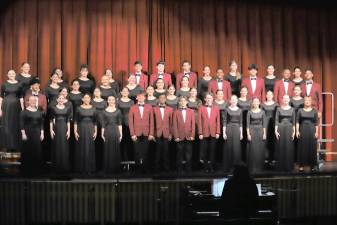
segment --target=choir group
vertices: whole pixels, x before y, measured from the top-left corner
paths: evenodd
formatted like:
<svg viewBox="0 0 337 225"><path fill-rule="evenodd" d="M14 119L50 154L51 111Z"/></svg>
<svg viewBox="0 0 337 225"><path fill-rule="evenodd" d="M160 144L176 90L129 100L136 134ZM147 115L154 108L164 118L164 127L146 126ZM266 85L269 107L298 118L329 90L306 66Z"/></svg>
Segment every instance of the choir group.
<svg viewBox="0 0 337 225"><path fill-rule="evenodd" d="M199 77L191 70L191 63L185 60L182 64L182 72L174 76L165 72L165 62L158 61L155 74L148 75L143 72L141 61L135 61L134 70L128 77L127 83L121 90L111 70L107 68L99 83L90 74L87 65L81 65L78 77L69 84L63 77L62 71L59 67L51 73L50 80L43 92L40 88L39 78L30 74L30 65L26 62L21 65L21 73L17 75L14 70L8 71L7 78L1 86L0 109L0 116L2 124L1 137L3 147L8 151L21 151L22 172L39 173L44 163L43 150L49 148L53 171L62 173L72 171L80 173L92 173L98 170L108 173L118 173L121 168L121 161L134 161L136 170L145 173L176 170L180 172L199 170L210 172L215 170L228 171L237 163L246 162L251 172L256 173L263 171L267 163L280 171L293 171L295 162L299 163L299 170L303 171L304 165L315 169L318 131L318 126L322 110L322 98L320 85L313 81L313 72L309 69L304 70L304 79L300 67L282 70L280 80L274 75L275 67L268 64L264 78L257 76L258 68L254 63L248 66L248 75L244 78L238 70L238 64L234 61L230 62L228 75L221 69L217 69L215 78L211 74L211 68L205 65L203 75Z"/></svg>

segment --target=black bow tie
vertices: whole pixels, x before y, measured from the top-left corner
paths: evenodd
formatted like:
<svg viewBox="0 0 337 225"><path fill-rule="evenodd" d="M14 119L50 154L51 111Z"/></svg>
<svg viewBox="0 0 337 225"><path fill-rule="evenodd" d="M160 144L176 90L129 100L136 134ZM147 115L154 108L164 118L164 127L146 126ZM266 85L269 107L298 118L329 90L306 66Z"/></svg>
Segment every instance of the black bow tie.
<svg viewBox="0 0 337 225"><path fill-rule="evenodd" d="M159 105L159 108L165 108L165 105Z"/></svg>
<svg viewBox="0 0 337 225"><path fill-rule="evenodd" d="M217 79L217 82L223 82L223 80L221 79Z"/></svg>
<svg viewBox="0 0 337 225"><path fill-rule="evenodd" d="M138 104L139 107L144 107L144 104Z"/></svg>
<svg viewBox="0 0 337 225"><path fill-rule="evenodd" d="M314 83L311 81L309 81L305 83L308 84L306 85Z"/></svg>
<svg viewBox="0 0 337 225"><path fill-rule="evenodd" d="M32 95L37 97L39 94L35 93L32 94Z"/></svg>
<svg viewBox="0 0 337 225"><path fill-rule="evenodd" d="M180 110L186 110L186 107L182 107L184 108L180 108Z"/></svg>
<svg viewBox="0 0 337 225"><path fill-rule="evenodd" d="M184 76L189 76L191 74L189 73L184 73Z"/></svg>
<svg viewBox="0 0 337 225"><path fill-rule="evenodd" d="M256 78L250 78L250 80L256 80Z"/></svg>
<svg viewBox="0 0 337 225"><path fill-rule="evenodd" d="M211 108L213 106L211 105L206 105L207 108Z"/></svg>
<svg viewBox="0 0 337 225"><path fill-rule="evenodd" d="M289 82L289 80L287 79L285 79L284 82Z"/></svg>
<svg viewBox="0 0 337 225"><path fill-rule="evenodd" d="M163 77L164 74L158 74L158 77Z"/></svg>
<svg viewBox="0 0 337 225"><path fill-rule="evenodd" d="M134 75L139 76L142 74L137 73Z"/></svg>

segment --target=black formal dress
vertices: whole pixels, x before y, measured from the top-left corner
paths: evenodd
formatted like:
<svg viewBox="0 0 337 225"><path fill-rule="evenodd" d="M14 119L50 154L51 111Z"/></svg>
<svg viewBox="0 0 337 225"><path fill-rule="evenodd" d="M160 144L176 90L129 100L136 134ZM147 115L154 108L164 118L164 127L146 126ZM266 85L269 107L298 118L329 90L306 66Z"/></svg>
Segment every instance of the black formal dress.
<svg viewBox="0 0 337 225"><path fill-rule="evenodd" d="M232 94L238 96L239 98L240 94L240 91L242 80L241 78L239 79L238 80L236 76L233 76L229 74L227 74L224 79L229 82L231 86Z"/></svg>
<svg viewBox="0 0 337 225"><path fill-rule="evenodd" d="M146 98L145 103L151 105L153 107L157 105L158 103L158 99L156 98L150 100L148 98L147 100Z"/></svg>
<svg viewBox="0 0 337 225"><path fill-rule="evenodd" d="M39 110L34 111L30 111L26 109L26 110L22 111L20 116L20 120L21 130L25 131L28 140L23 141L22 150L21 160L22 164L22 173L29 175L33 174L42 173L43 161L41 143L41 130L43 130L43 126L44 122L43 113Z"/></svg>
<svg viewBox="0 0 337 225"><path fill-rule="evenodd" d="M16 80L19 81L20 85L21 83L22 91L22 95L25 95L26 91L30 88L30 83L33 78L36 78L32 75L29 77L25 77L21 74L19 74L16 76Z"/></svg>
<svg viewBox="0 0 337 225"><path fill-rule="evenodd" d="M74 123L77 124L77 131L79 135L79 139L76 142L75 156L74 158L75 162L74 163L76 172L85 173L89 173L94 172L96 168L95 144L93 136L94 132L94 128L97 124L97 117L96 110L94 106L88 109L86 109L80 106L77 110L76 115L74 119Z"/></svg>
<svg viewBox="0 0 337 225"><path fill-rule="evenodd" d="M2 131L3 135L1 138L3 142L4 147L10 150L12 149L19 150L21 143L21 136L19 120L20 116L21 109L20 98L22 98L22 88L21 83L17 82L18 83L10 83L6 80L1 87L1 97L3 100L1 110L2 108L2 118L0 118L2 121Z"/></svg>
<svg viewBox="0 0 337 225"><path fill-rule="evenodd" d="M228 105L227 104L225 101L222 103L220 103L216 101L214 101L214 105L218 107L220 111L220 137L217 141L217 149L223 149L225 144L225 142L223 138L223 123L224 119L225 111ZM221 151L217 151L216 155L217 163L221 163L221 159L223 158L221 154L223 154L223 152Z"/></svg>
<svg viewBox="0 0 337 225"><path fill-rule="evenodd" d="M103 121L102 122L102 126L104 129L104 135L105 139L103 151L103 171L107 173L115 173L119 171L120 167L121 156L120 149L120 135L118 127L122 125L122 116L121 112L118 108L115 112L109 112L104 110L102 114Z"/></svg>
<svg viewBox="0 0 337 225"><path fill-rule="evenodd" d="M157 98L159 98L160 95L166 95L167 91L166 90L163 92L159 92L156 90L155 89L154 96Z"/></svg>
<svg viewBox="0 0 337 225"><path fill-rule="evenodd" d="M117 98L117 93L116 93L114 88L113 87L107 88L103 88L101 85L99 88L101 92L101 96L106 102L109 96L115 96L113 97Z"/></svg>
<svg viewBox="0 0 337 225"><path fill-rule="evenodd" d="M176 110L178 107L178 102L179 98L177 97L174 99L168 99L167 97L166 101L166 105L172 108L174 109L172 110Z"/></svg>
<svg viewBox="0 0 337 225"><path fill-rule="evenodd" d="M117 102L117 106L120 111L121 111L122 117L122 132L123 134L121 142L121 156L124 161L127 161L135 159L134 158L133 150L132 145L133 147L129 129L129 112L130 108L134 103L134 101L130 99L129 101L125 102L120 99Z"/></svg>
<svg viewBox="0 0 337 225"><path fill-rule="evenodd" d="M279 107L276 112L275 122L275 126L278 126L278 131L280 135L279 139L277 142L276 154L277 166L278 170L287 172L291 172L293 170L294 162L294 143L292 138L293 130L293 126L295 126L295 112L294 108L292 108L285 110Z"/></svg>
<svg viewBox="0 0 337 225"><path fill-rule="evenodd" d="M176 91L176 96L179 97L184 97L188 98L190 95L190 90L185 91L180 89Z"/></svg>
<svg viewBox="0 0 337 225"><path fill-rule="evenodd" d="M73 109L73 118L76 114L76 111L78 107L82 104L82 100L83 94L80 92L75 94L71 92L69 92L68 97L69 101L72 103Z"/></svg>
<svg viewBox="0 0 337 225"><path fill-rule="evenodd" d="M202 79L204 78L199 78L198 81L198 96L200 99L204 99L206 95L208 92L208 86L209 82L213 79L208 80Z"/></svg>
<svg viewBox="0 0 337 225"><path fill-rule="evenodd" d="M241 142L242 160L245 161L246 161L247 149L247 144L248 146L246 127L247 129L247 114L248 112L251 108L251 100L241 101L243 100L238 99L238 106L242 111L242 122L243 134L243 138Z"/></svg>
<svg viewBox="0 0 337 225"><path fill-rule="evenodd" d="M274 92L274 85L277 80L277 79L276 77L271 79L266 77L264 78L265 86L265 91L268 92L266 91L270 91Z"/></svg>
<svg viewBox="0 0 337 225"><path fill-rule="evenodd" d="M265 147L266 153L265 157L269 162L273 162L275 159L274 155L275 153L275 144L276 140L275 135L275 118L276 110L278 106L277 103L274 103L270 105L264 104L261 105L262 109L265 111L266 119L266 136Z"/></svg>
<svg viewBox="0 0 337 225"><path fill-rule="evenodd" d="M62 82L58 82L58 85L62 88L69 88L68 82L65 80L60 81ZM50 79L47 84L48 87L52 82Z"/></svg>
<svg viewBox="0 0 337 225"><path fill-rule="evenodd" d="M299 85L299 86L306 81L303 79L300 81L296 81L292 80L295 85Z"/></svg>
<svg viewBox="0 0 337 225"><path fill-rule="evenodd" d="M264 141L263 138L263 129L266 128L266 118L265 113L262 109L258 112L254 112L250 110L247 114L247 129L249 129L251 137L251 141L249 141L248 146L247 159L248 167L251 173L260 172L262 172L264 167L265 151L264 147L265 147Z"/></svg>
<svg viewBox="0 0 337 225"><path fill-rule="evenodd" d="M313 109L310 111L305 111L304 109L300 109L297 113L296 122L300 124L299 125L300 136L298 144L299 148L298 149L298 158L297 156L298 161L301 166L306 165L313 167L316 165L317 138L315 138L316 126L318 126L318 120L319 122L317 110Z"/></svg>
<svg viewBox="0 0 337 225"><path fill-rule="evenodd" d="M128 88L129 92L129 96L128 97L134 101L136 101L136 98L138 94L144 92L144 91L138 84L135 88L131 89Z"/></svg>
<svg viewBox="0 0 337 225"><path fill-rule="evenodd" d="M116 94L118 96L120 93L120 87L118 82L116 81L112 81L114 82L110 82L110 85Z"/></svg>
<svg viewBox="0 0 337 225"><path fill-rule="evenodd" d="M51 102L54 102L55 103L61 89L61 86L57 87L59 88L54 88L50 86L47 86L44 91L44 93L47 99L48 103L48 107L49 107Z"/></svg>
<svg viewBox="0 0 337 225"><path fill-rule="evenodd" d="M69 141L66 136L68 128L67 123L71 121L72 116L72 112L71 107L64 106L64 108L62 109L56 106L52 106L51 111L51 120L49 121L53 123L53 126L55 135L53 140L52 138L51 153L51 158L53 165L53 170L57 172L68 172L70 168L69 145Z"/></svg>
<svg viewBox="0 0 337 225"><path fill-rule="evenodd" d="M80 86L80 87L79 91L83 93L84 94L88 93L91 94L92 94L95 88L95 81L91 79L86 80L82 80L78 78L77 81L79 82Z"/></svg>
<svg viewBox="0 0 337 225"><path fill-rule="evenodd" d="M241 149L240 131L240 127L242 127L242 122L243 120L242 115L242 111L239 107L237 110L232 110L232 109L228 107L225 111L224 115L223 126L227 128L226 129L227 140L225 140L225 145L223 151L223 165L224 169L228 171L229 170L236 164L242 162Z"/></svg>
<svg viewBox="0 0 337 225"><path fill-rule="evenodd" d="M294 108L295 112L295 115L297 115L297 113L299 110L299 109L303 108L304 104L304 100L303 98L298 100L296 100L292 98L290 102L290 105ZM298 162L298 161L297 157L299 156L298 150L299 152L299 143L298 143L299 141L297 137L295 135L294 144L294 161L297 162Z"/></svg>

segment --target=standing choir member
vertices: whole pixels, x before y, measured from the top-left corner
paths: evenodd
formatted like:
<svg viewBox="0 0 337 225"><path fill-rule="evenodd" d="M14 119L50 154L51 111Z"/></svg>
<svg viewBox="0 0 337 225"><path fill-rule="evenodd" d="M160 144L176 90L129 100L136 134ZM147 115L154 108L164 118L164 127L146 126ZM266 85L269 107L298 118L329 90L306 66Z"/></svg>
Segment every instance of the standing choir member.
<svg viewBox="0 0 337 225"><path fill-rule="evenodd" d="M229 73L225 76L225 80L229 82L231 87L232 93L230 94L239 96L242 79L241 73L238 70L238 66L235 60L232 60L229 64L229 69L230 69Z"/></svg>
<svg viewBox="0 0 337 225"><path fill-rule="evenodd" d="M88 93L92 94L95 88L95 81L93 77L89 74L88 66L84 64L80 66L80 73L78 78L77 79L80 85L80 90L83 94Z"/></svg>
<svg viewBox="0 0 337 225"><path fill-rule="evenodd" d="M34 77L34 76L30 74L31 65L27 62L23 62L21 65L21 73L17 75L16 80L21 84L22 90L23 95L25 95L26 91L29 89L29 85L31 81Z"/></svg>
<svg viewBox="0 0 337 225"><path fill-rule="evenodd" d="M259 172L263 171L264 166L265 152L264 146L265 146L264 142L266 139L266 118L265 113L260 107L260 103L259 99L255 97L252 101L252 106L251 110L247 113L247 138L249 142L248 150L247 155L247 163L249 168L252 173Z"/></svg>
<svg viewBox="0 0 337 225"><path fill-rule="evenodd" d="M68 172L70 168L69 146L70 130L70 121L72 117L72 112L71 108L65 105L65 97L60 94L57 99L57 103L55 106L51 106L50 124L50 128L51 146L51 158L53 165L53 170L57 172Z"/></svg>
<svg viewBox="0 0 337 225"><path fill-rule="evenodd" d="M291 99L290 103L293 108L294 108L296 113L297 113L297 111L301 108L303 108L304 104L304 98L302 96L302 91L300 86L298 85L297 84L294 88L293 94L294 93L293 97Z"/></svg>
<svg viewBox="0 0 337 225"><path fill-rule="evenodd" d="M165 87L172 85L172 82L171 75L167 73L165 73L165 62L163 61L159 61L157 64L157 73L152 74L150 77L150 85L154 85L158 79L163 79Z"/></svg>
<svg viewBox="0 0 337 225"><path fill-rule="evenodd" d="M155 160L155 171L159 171L163 170L168 172L170 167L169 142L172 138L172 130L173 108L166 106L166 95L160 95L159 98L158 106L153 108L154 118L154 134L156 143Z"/></svg>
<svg viewBox="0 0 337 225"><path fill-rule="evenodd" d="M111 69L105 69L104 77L105 76L107 76L109 78L109 82L111 87L117 95L120 91L119 83L114 79L113 74Z"/></svg>
<svg viewBox="0 0 337 225"><path fill-rule="evenodd" d="M9 70L7 74L8 79L1 85L0 106L0 117L2 121L3 136L2 136L4 147L8 150L19 150L21 140L19 119L20 117L20 113L24 108L24 103L21 83L16 79L16 74L14 70Z"/></svg>
<svg viewBox="0 0 337 225"><path fill-rule="evenodd" d="M155 91L153 85L152 87L151 85L147 87L146 92L146 98L145 102L146 104L150 104L152 106L156 106L158 102L157 98L158 97L154 96Z"/></svg>
<svg viewBox="0 0 337 225"><path fill-rule="evenodd" d="M154 96L157 97L158 97L163 94L166 94L166 89L164 81L162 78L158 78L155 83L155 89Z"/></svg>
<svg viewBox="0 0 337 225"><path fill-rule="evenodd" d="M267 74L264 78L265 85L265 89L266 93L268 91L274 91L274 87L275 83L277 80L276 76L274 75L275 69L276 68L272 65L268 65L267 68Z"/></svg>
<svg viewBox="0 0 337 225"><path fill-rule="evenodd" d="M63 88L64 87L68 88L68 84L66 80L63 79L63 71L59 68L54 68L52 72L53 75L54 73L58 75L58 82L59 86ZM51 82L51 81L50 79L48 82L48 86Z"/></svg>
<svg viewBox="0 0 337 225"><path fill-rule="evenodd" d="M68 96L69 100L72 104L73 108L73 119L76 114L76 111L78 107L82 104L82 99L83 95L79 90L80 86L78 80L73 80L71 86L71 91L70 91Z"/></svg>
<svg viewBox="0 0 337 225"><path fill-rule="evenodd" d="M42 171L43 161L42 153L41 144L44 138L44 131L43 126L44 122L43 113L37 108L36 99L33 95L29 99L29 104L26 109L21 112L20 119L21 133L23 142L21 160L22 158L22 172L27 175L36 174Z"/></svg>
<svg viewBox="0 0 337 225"><path fill-rule="evenodd" d="M121 154L123 161L130 161L134 159L133 149L132 148L132 144L129 127L129 112L132 105L134 105L134 101L127 96L129 96L129 92L128 88L124 87L121 92L121 97L118 99L117 104L118 108L121 112L122 116L122 129L123 135L122 133L121 148Z"/></svg>
<svg viewBox="0 0 337 225"><path fill-rule="evenodd" d="M101 137L104 141L103 146L102 168L105 173L114 173L119 172L120 166L121 157L120 148L120 144L122 137L122 115L120 110L116 108L116 100L114 96L109 96L107 100L108 101L108 105L105 109L102 114L102 120Z"/></svg>
<svg viewBox="0 0 337 225"><path fill-rule="evenodd" d="M266 94L266 100L262 105L262 109L264 110L266 117L266 139L265 144L266 148L265 163L269 163L273 167L275 163L274 152L275 154L275 131L274 133L275 125L275 116L278 105L273 99L273 93L270 89Z"/></svg>
<svg viewBox="0 0 337 225"><path fill-rule="evenodd" d="M242 120L243 134L243 138L241 141L242 160L245 161L246 161L246 155L248 141L247 138L247 114L251 107L251 100L247 98L248 93L248 89L246 86L242 86L240 92L240 97L238 98L238 102L237 104L240 109L241 109L242 113Z"/></svg>
<svg viewBox="0 0 337 225"><path fill-rule="evenodd" d="M277 163L276 161L278 170L287 172L291 172L293 170L294 162L294 143L293 143L295 135L295 125L296 121L295 120L296 115L295 114L295 110L289 105L290 101L290 97L288 95L284 95L282 105L277 109L275 119L275 133L277 141L276 155Z"/></svg>
<svg viewBox="0 0 337 225"><path fill-rule="evenodd" d="M201 141L200 146L200 161L203 165L204 169L208 170L212 172L214 168L216 149L217 140L219 139L220 135L220 112L217 106L213 106L213 95L209 93L205 98L205 105L200 106L198 112L198 126L199 140Z"/></svg>
<svg viewBox="0 0 337 225"><path fill-rule="evenodd" d="M178 107L178 98L175 94L175 89L174 85L172 85L168 87L166 98L166 105L170 107L174 110L176 110Z"/></svg>
<svg viewBox="0 0 337 225"><path fill-rule="evenodd" d="M307 96L304 99L304 108L300 109L297 113L296 120L296 134L299 141L298 144L299 145L298 152L298 157L297 157L299 164L299 171L302 172L303 170L303 166L309 165L313 172L316 165L316 152L317 148L318 128L318 114L316 110L312 108L312 102L311 97Z"/></svg>
<svg viewBox="0 0 337 225"><path fill-rule="evenodd" d="M30 89L27 90L24 98L25 106L26 108L28 105L28 101L30 96L35 96L37 99L37 104L39 109L45 114L46 114L47 110L47 99L45 95L42 92L40 88L40 82L38 78L33 78L30 83Z"/></svg>
<svg viewBox="0 0 337 225"><path fill-rule="evenodd" d="M198 89L197 87L198 92L198 96L200 99L204 99L206 94L208 93L208 88L209 82L213 79L211 75L211 71L210 66L205 66L203 70L203 75L202 77L198 79Z"/></svg>
<svg viewBox="0 0 337 225"><path fill-rule="evenodd" d="M140 86L136 83L136 79L135 75L131 74L128 79L128 82L126 86L124 87L128 88L129 92L129 98L135 101L138 94L144 92L145 90Z"/></svg>
<svg viewBox="0 0 337 225"><path fill-rule="evenodd" d="M265 97L265 84L263 79L258 77L257 78L258 67L254 64L252 64L248 66L249 76L248 78L244 78L242 82L242 86L246 86L248 90L248 98L251 99L255 97L258 97L260 101L264 101Z"/></svg>
<svg viewBox="0 0 337 225"><path fill-rule="evenodd" d="M134 74L136 78L136 84L140 86L143 90L146 90L148 86L148 75L142 72L142 65L141 61L135 61L134 66Z"/></svg>
<svg viewBox="0 0 337 225"><path fill-rule="evenodd" d="M185 60L182 64L182 72L177 74L176 77L176 87L178 91L181 87L181 82L184 76L188 78L188 87L191 88L197 88L197 74L191 71L191 65L189 61Z"/></svg>
<svg viewBox="0 0 337 225"><path fill-rule="evenodd" d="M291 98L293 95L294 83L291 81L290 80L291 73L289 69L284 69L282 74L283 76L283 78L275 82L274 91L274 98L276 102L280 105L282 104L283 97L284 95L288 95Z"/></svg>
<svg viewBox="0 0 337 225"><path fill-rule="evenodd" d="M151 105L145 103L145 93L143 92L137 95L137 104L131 106L129 113L129 126L131 138L134 143L135 157L136 165L145 172L148 168L148 164L147 160L148 156L149 141L154 139L153 133L154 135L154 127L153 110Z"/></svg>
<svg viewBox="0 0 337 225"><path fill-rule="evenodd" d="M208 91L208 92L214 94L212 95L216 95L217 90L222 90L224 93L224 100L227 101L229 100L231 95L232 95L232 92L230 84L228 81L224 80L224 74L223 69L218 69L217 72L217 79L215 79L209 82Z"/></svg>
<svg viewBox="0 0 337 225"><path fill-rule="evenodd" d="M184 168L186 171L191 171L192 167L192 158L193 142L195 138L195 117L194 113L192 109L187 108L187 100L184 96L179 99L179 108L174 112L173 121L173 133L174 139L177 145L177 168L178 172L182 172ZM185 168L184 167L185 164Z"/></svg>
<svg viewBox="0 0 337 225"><path fill-rule="evenodd" d="M311 69L307 69L305 72L305 76L306 80L305 82L301 84L302 94L304 96L310 96L312 100L312 107L318 111L318 117L321 118L323 107L323 103L321 86L316 82L313 81L313 77L314 75Z"/></svg>
<svg viewBox="0 0 337 225"><path fill-rule="evenodd" d="M224 119L223 124L223 137L225 141L225 145L223 151L223 159L224 169L227 171L232 168L236 164L242 162L241 151L241 141L243 137L242 126L242 111L237 105L238 100L236 95L232 95L230 99L230 104L225 111Z"/></svg>
<svg viewBox="0 0 337 225"><path fill-rule="evenodd" d="M176 92L177 97L179 97L183 96L187 98L189 97L191 88L189 86L189 78L187 76L183 76L185 77L182 77L181 81L180 90L179 88Z"/></svg>
<svg viewBox="0 0 337 225"><path fill-rule="evenodd" d="M302 74L300 67L296 66L294 69L293 73L294 77L292 81L293 81L295 85L300 85L305 82L303 78L301 76L301 72Z"/></svg>
<svg viewBox="0 0 337 225"><path fill-rule="evenodd" d="M108 75L107 77L105 74L101 79L101 86L100 84L99 88L101 92L101 97L106 101L109 96L114 96L116 99L118 91L117 93L116 91L115 93L115 89L111 86Z"/></svg>
<svg viewBox="0 0 337 225"><path fill-rule="evenodd" d="M74 159L75 161L75 171L77 172L91 174L89 173L95 172L96 167L95 146L95 141L97 134L97 119L96 110L94 106L90 104L91 102L91 97L89 93L84 93L82 100L83 104L78 107L74 121L74 133L76 141L76 146Z"/></svg>
<svg viewBox="0 0 337 225"><path fill-rule="evenodd" d="M58 83L59 78L57 74L56 73L52 73L50 79L51 81L49 85L45 88L44 92L46 96L48 104L48 107L51 106L51 103L56 102L56 98L57 98L61 89L61 87Z"/></svg>

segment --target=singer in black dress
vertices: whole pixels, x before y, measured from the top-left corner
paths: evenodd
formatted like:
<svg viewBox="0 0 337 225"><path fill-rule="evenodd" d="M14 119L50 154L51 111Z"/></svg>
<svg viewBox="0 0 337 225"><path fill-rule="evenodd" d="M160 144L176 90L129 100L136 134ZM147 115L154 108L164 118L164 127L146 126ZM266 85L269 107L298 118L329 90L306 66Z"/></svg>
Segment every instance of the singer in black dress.
<svg viewBox="0 0 337 225"><path fill-rule="evenodd" d="M104 140L103 161L103 171L106 173L114 173L119 172L120 166L121 157L120 150L120 141L122 137L122 115L120 110L116 108L115 104L116 102L115 98L111 95L108 99L108 107L103 111L102 116L103 120L102 121L102 139Z"/></svg>
<svg viewBox="0 0 337 225"><path fill-rule="evenodd" d="M233 95L239 96L240 95L240 91L242 80L242 76L238 70L238 65L236 61L234 60L232 60L229 64L229 70L230 70L228 74L226 75L224 79L229 82L231 86L232 94Z"/></svg>
<svg viewBox="0 0 337 225"><path fill-rule="evenodd" d="M72 117L72 112L71 107L68 107L64 104L65 98L62 94L57 99L57 104L51 107L50 124L50 135L52 140L51 143L51 159L53 164L52 167L55 172L68 172L70 168L69 146L70 130L70 121Z"/></svg>
<svg viewBox="0 0 337 225"><path fill-rule="evenodd" d="M295 134L295 109L289 106L290 99L288 95L285 95L283 98L284 105L278 108L276 112L275 121L275 133L277 140L276 155L277 163L276 161L278 170L287 172L291 172L293 170L294 162L294 142L293 142Z"/></svg>
<svg viewBox="0 0 337 225"><path fill-rule="evenodd" d="M114 88L111 86L109 77L105 75L106 76L102 76L101 80L101 84L99 88L100 88L101 93L101 97L106 101L109 96L112 96L117 97L117 94ZM116 81L113 83L117 83Z"/></svg>
<svg viewBox="0 0 337 225"><path fill-rule="evenodd" d="M316 164L317 139L318 135L318 114L316 110L311 107L311 97L305 97L304 99L305 103L305 107L298 110L296 118L296 127L298 140L298 157L297 157L300 168L300 171L303 171L303 166L308 165L313 169Z"/></svg>
<svg viewBox="0 0 337 225"><path fill-rule="evenodd" d="M21 73L16 76L16 80L21 84L22 89L22 93L23 97L25 95L27 90L29 89L31 80L35 77L34 76L30 74L30 64L26 62L23 62L21 65Z"/></svg>
<svg viewBox="0 0 337 225"><path fill-rule="evenodd" d="M91 98L89 94L84 94L82 99L83 103L78 109L74 121L74 130L76 141L75 158L74 156L75 164L75 171L82 173L89 173L94 172L96 167L95 147L95 141L97 133L97 119L96 110L94 106L90 105Z"/></svg>
<svg viewBox="0 0 337 225"><path fill-rule="evenodd" d="M80 90L83 94L88 93L92 94L95 88L95 82L94 78L90 75L89 74L88 66L86 65L81 65L80 69L80 73L78 78L77 79L79 83L80 87Z"/></svg>
<svg viewBox="0 0 337 225"><path fill-rule="evenodd" d="M251 100L247 98L248 91L247 87L243 86L240 91L240 98L238 98L238 104L237 102L238 107L242 110L242 122L243 134L243 138L241 142L242 160L245 161L246 161L247 149L248 142L247 141L247 129L246 131L247 125L247 114L251 107Z"/></svg>
<svg viewBox="0 0 337 225"><path fill-rule="evenodd" d="M129 93L128 88L124 87L121 92L121 98L118 99L117 104L117 108L121 111L122 117L122 131L123 133L121 143L121 155L123 160L125 161L132 160L134 159L132 146L132 142L129 129L129 111L131 106L134 105L134 101L128 97Z"/></svg>
<svg viewBox="0 0 337 225"><path fill-rule="evenodd" d="M174 85L172 85L168 87L166 98L166 105L174 109L175 111L178 107L178 102L179 98L175 95L175 89Z"/></svg>
<svg viewBox="0 0 337 225"><path fill-rule="evenodd" d="M223 136L225 140L225 143L223 151L223 166L226 171L230 170L235 164L242 162L241 151L242 129L242 111L237 105L237 97L233 94L230 101L230 106L226 109L224 114L223 129Z"/></svg>
<svg viewBox="0 0 337 225"><path fill-rule="evenodd" d="M34 175L42 172L43 160L41 146L41 142L44 138L44 132L43 125L44 123L43 112L36 108L36 97L30 95L29 100L29 106L25 110L21 112L20 119L20 123L23 143L22 148L21 163L22 161L22 168L21 172L26 175Z"/></svg>
<svg viewBox="0 0 337 225"><path fill-rule="evenodd" d="M197 83L198 87L197 89L198 91L198 95L199 99L204 99L204 98L208 92L208 86L209 82L213 79L210 73L211 73L210 67L209 66L205 66L203 71L203 75L202 78L199 78Z"/></svg>
<svg viewBox="0 0 337 225"><path fill-rule="evenodd" d="M247 136L248 140L247 157L247 161L248 167L251 173L262 172L264 167L265 152L264 145L265 147L264 141L266 138L266 119L265 112L259 108L260 102L258 98L254 98L252 102L252 108L247 114Z"/></svg>
<svg viewBox="0 0 337 225"><path fill-rule="evenodd" d="M2 122L3 127L2 128L3 135L1 138L3 142L4 147L8 150L18 150L20 147L21 139L19 119L20 117L20 113L23 108L23 104L22 87L20 83L15 79L15 72L12 70L10 70L7 75L8 75L8 80L3 83L1 87L1 92L0 99L2 103L0 105L0 112L1 110L0 118Z"/></svg>

